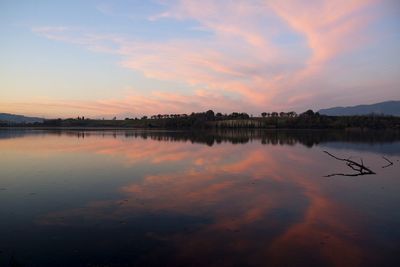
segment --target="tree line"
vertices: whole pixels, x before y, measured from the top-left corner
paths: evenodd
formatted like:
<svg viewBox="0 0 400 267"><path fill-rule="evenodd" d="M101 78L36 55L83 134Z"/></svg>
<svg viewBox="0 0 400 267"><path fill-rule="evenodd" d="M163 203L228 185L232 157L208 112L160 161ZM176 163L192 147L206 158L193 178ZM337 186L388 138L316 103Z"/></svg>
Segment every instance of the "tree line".
<svg viewBox="0 0 400 267"><path fill-rule="evenodd" d="M349 128L392 129L400 129L400 117L373 114L362 116L332 116L322 115L310 109L302 113L298 114L294 111L286 112L262 112L259 116L255 116L242 112L233 112L229 114L216 113L212 110L201 112L193 112L190 114L157 114L149 117L145 116L138 118L127 118L118 121L116 117L112 119L91 119L84 116L80 116L76 118L45 120L41 123L30 124L26 126L36 127L119 127L123 128L127 127L134 128L206 128L266 128L309 129L340 129ZM0 122L0 126L25 126L20 124L18 125Z"/></svg>

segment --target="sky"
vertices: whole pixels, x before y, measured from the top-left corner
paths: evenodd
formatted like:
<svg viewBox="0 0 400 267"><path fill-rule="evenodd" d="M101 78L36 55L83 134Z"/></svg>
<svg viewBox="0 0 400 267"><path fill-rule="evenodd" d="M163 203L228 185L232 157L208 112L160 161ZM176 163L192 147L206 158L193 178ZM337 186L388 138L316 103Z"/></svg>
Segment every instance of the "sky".
<svg viewBox="0 0 400 267"><path fill-rule="evenodd" d="M321 108L366 104L390 100L400 100L400 1L396 0L212 0L148 0L114 1L88 0L84 1L0 0L0 112L38 116L49 118L83 116L96 118L117 116L119 118L158 114L192 113L211 109L225 113L242 112L257 115L261 112L317 110Z"/></svg>

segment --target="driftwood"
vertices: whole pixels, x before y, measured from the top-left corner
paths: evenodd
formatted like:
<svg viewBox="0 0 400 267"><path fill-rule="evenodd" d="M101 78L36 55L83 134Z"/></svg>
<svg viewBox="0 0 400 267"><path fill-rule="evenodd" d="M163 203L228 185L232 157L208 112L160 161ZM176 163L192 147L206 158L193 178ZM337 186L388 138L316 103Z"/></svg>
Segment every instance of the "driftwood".
<svg viewBox="0 0 400 267"><path fill-rule="evenodd" d="M388 163L387 165L382 166L382 168L385 168L390 166L393 165L393 162L391 161L387 158L383 156L381 157L386 160Z"/></svg>
<svg viewBox="0 0 400 267"><path fill-rule="evenodd" d="M335 173L327 175L324 177L341 176L356 176L367 175L376 174L376 173L364 165L362 158L360 163L354 161L349 158L348 159L340 158L326 151L322 151L337 160L346 162L346 165L353 170L357 172L355 173L347 173L349 174L343 173Z"/></svg>

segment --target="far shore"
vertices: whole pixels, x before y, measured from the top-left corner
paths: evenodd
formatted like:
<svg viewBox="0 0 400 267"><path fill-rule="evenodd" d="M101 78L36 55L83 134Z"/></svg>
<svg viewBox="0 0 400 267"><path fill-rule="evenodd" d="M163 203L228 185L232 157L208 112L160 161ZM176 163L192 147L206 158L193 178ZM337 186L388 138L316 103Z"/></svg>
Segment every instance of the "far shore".
<svg viewBox="0 0 400 267"><path fill-rule="evenodd" d="M161 129L166 130L210 129L400 129L400 117L396 116L389 116L373 114L368 115L348 116L334 116L322 115L317 112L310 110L300 114L293 112L284 112L262 113L262 117L254 117L250 116L246 113L235 113L229 114L214 113L211 109L205 112L185 114L154 115L150 117L144 116L141 118L126 118L123 120L111 119L113 120L93 119L82 117L63 119L56 119L44 120L40 122L28 123L24 123L0 122L0 128L46 129L91 130Z"/></svg>

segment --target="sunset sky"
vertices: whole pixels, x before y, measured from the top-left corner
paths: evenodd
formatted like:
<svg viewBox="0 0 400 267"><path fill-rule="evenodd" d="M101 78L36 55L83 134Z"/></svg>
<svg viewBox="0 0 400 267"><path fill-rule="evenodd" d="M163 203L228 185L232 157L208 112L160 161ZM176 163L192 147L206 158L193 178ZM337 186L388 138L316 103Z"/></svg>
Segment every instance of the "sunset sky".
<svg viewBox="0 0 400 267"><path fill-rule="evenodd" d="M120 117L212 110L224 112L243 111L256 115L263 111L303 111L309 108L316 110L327 107L374 103L389 100L400 100L400 1L396 0L292 0L158 0L104 1L100 0L76 1L32 1L0 0L0 112L48 117L73 117L81 115L92 117Z"/></svg>

